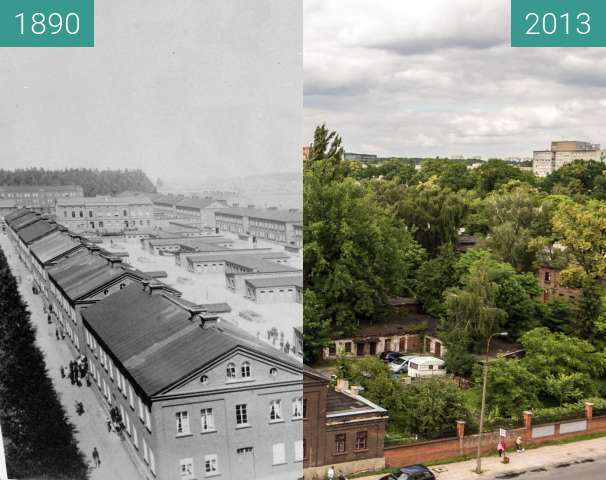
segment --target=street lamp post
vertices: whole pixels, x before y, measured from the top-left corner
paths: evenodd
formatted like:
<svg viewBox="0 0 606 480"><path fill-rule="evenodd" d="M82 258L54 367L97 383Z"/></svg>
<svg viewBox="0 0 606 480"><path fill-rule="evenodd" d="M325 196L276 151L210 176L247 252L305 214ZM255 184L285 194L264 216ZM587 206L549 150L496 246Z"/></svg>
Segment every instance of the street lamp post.
<svg viewBox="0 0 606 480"><path fill-rule="evenodd" d="M485 404L487 383L488 363L490 343L494 336L507 336L508 332L498 332L492 334L488 337L483 372L483 381L482 392L481 407L479 429L477 456L476 473L481 474L482 473L481 464L482 444L483 428L485 409Z"/></svg>

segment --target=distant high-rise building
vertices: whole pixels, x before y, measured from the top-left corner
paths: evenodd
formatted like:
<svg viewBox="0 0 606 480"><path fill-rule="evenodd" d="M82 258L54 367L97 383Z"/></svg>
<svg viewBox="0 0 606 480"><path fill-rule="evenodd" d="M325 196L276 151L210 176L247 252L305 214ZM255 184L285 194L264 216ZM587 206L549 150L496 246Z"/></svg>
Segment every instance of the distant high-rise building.
<svg viewBox="0 0 606 480"><path fill-rule="evenodd" d="M583 160L587 161L592 160L597 161L601 161L602 151L599 144L593 144L588 142L574 141L552 141L550 150L539 150L533 152L533 172L540 177L544 177L554 172L563 166L578 160Z"/></svg>

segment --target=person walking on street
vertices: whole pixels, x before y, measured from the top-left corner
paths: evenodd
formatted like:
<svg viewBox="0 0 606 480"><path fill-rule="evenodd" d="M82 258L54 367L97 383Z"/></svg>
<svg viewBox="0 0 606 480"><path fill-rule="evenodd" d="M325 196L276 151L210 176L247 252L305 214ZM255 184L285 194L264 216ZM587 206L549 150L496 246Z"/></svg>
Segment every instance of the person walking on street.
<svg viewBox="0 0 606 480"><path fill-rule="evenodd" d="M96 468L100 467L101 463L101 462L98 450L94 446L92 453L92 457L95 464L95 468Z"/></svg>
<svg viewBox="0 0 606 480"><path fill-rule="evenodd" d="M334 466L332 466L328 469L327 474L327 479L329 480L333 480L335 475L335 473Z"/></svg>
<svg viewBox="0 0 606 480"><path fill-rule="evenodd" d="M111 432L112 430L112 426L111 421L109 417L106 417L106 422L108 430L108 432Z"/></svg>
<svg viewBox="0 0 606 480"><path fill-rule="evenodd" d="M61 364L60 369L61 378L65 378L66 377L65 372L64 366L62 365Z"/></svg>
<svg viewBox="0 0 606 480"><path fill-rule="evenodd" d="M58 340L60 339L59 332L57 328L55 329L56 339Z"/></svg>
<svg viewBox="0 0 606 480"><path fill-rule="evenodd" d="M515 441L517 453L521 453L525 451L525 450L523 447L523 441L521 437L522 436L518 436Z"/></svg>
<svg viewBox="0 0 606 480"><path fill-rule="evenodd" d="M504 452L505 452L505 447L503 441L499 441L497 448L498 454L500 458L502 457Z"/></svg>
<svg viewBox="0 0 606 480"><path fill-rule="evenodd" d="M344 471L339 470L338 479L339 480L347 480L347 478L343 472Z"/></svg>

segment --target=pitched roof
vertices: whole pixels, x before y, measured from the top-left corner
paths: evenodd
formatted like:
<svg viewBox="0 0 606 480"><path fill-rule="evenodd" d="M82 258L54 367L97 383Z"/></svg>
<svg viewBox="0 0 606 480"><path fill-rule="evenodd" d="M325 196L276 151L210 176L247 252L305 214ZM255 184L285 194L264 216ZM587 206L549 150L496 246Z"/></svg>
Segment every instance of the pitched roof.
<svg viewBox="0 0 606 480"><path fill-rule="evenodd" d="M58 226L55 224L42 219L41 219L25 227L18 231L18 234L22 241L28 244L47 235L52 232L58 229Z"/></svg>
<svg viewBox="0 0 606 480"><path fill-rule="evenodd" d="M215 199L211 197L199 198L192 198L186 197L176 202L176 209L182 208L191 209L204 209L208 207L214 203L219 203Z"/></svg>
<svg viewBox="0 0 606 480"><path fill-rule="evenodd" d="M29 213L33 213L30 210L26 209L19 209L10 214L5 216L5 221L10 224L13 221Z"/></svg>
<svg viewBox="0 0 606 480"><path fill-rule="evenodd" d="M30 249L37 259L43 264L47 263L83 244L73 239L68 235L59 231L55 231L32 244Z"/></svg>
<svg viewBox="0 0 606 480"><path fill-rule="evenodd" d="M125 275L129 275L144 279L150 278L141 272L119 265L114 267L110 266L108 260L95 253L88 250L82 250L67 258L57 265L53 266L48 269L49 274L71 300L76 301L88 294L116 281Z"/></svg>
<svg viewBox="0 0 606 480"><path fill-rule="evenodd" d="M263 220L270 220L288 223L302 223L302 211L298 210L261 209L248 207L249 208L241 207L229 207L231 208L220 209L215 212L218 214L223 214L246 217L250 217Z"/></svg>
<svg viewBox="0 0 606 480"><path fill-rule="evenodd" d="M262 277L260 278L247 279L246 282L255 288L278 287L294 286L298 286L302 287L303 281L302 274L295 276Z"/></svg>
<svg viewBox="0 0 606 480"><path fill-rule="evenodd" d="M152 239L148 240L149 245L154 246L160 246L177 245L186 246L192 248L204 247L204 246L224 244L231 244L235 242L230 239L223 237L210 236L204 237L180 237Z"/></svg>
<svg viewBox="0 0 606 480"><path fill-rule="evenodd" d="M287 265L274 262L252 255L239 255L225 261L227 262L250 270L248 273L263 273L286 272L299 272L300 270Z"/></svg>
<svg viewBox="0 0 606 480"><path fill-rule="evenodd" d="M110 204L109 205L128 205L132 204L139 205L151 205L152 201L145 195L140 195L136 196L122 196L118 197L106 196L84 197L78 197L58 199L57 202L57 206L94 206Z"/></svg>
<svg viewBox="0 0 606 480"><path fill-rule="evenodd" d="M254 249L242 249L240 250L223 250L219 252L187 254L187 262L192 263L206 261L219 261L235 259L243 255L253 255L266 260L273 259L285 259L290 257L286 252L278 252L259 250L255 251Z"/></svg>
<svg viewBox="0 0 606 480"><path fill-rule="evenodd" d="M267 344L224 322L202 328L199 321L193 319L190 312L167 294L151 294L138 285L132 284L81 312L84 321L119 362L126 368L133 379L148 397L157 394L239 347L264 355L300 369L299 363Z"/></svg>
<svg viewBox="0 0 606 480"><path fill-rule="evenodd" d="M17 231L32 223L36 221L40 218L40 215L32 212L28 212L28 213L15 219L9 220L7 222L11 227L15 231Z"/></svg>

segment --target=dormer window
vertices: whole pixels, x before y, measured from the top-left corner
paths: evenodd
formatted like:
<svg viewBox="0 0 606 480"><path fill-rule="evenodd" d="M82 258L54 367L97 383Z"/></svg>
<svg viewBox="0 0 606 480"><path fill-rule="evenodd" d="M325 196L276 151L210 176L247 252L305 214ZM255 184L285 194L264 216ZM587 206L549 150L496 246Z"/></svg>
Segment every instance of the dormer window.
<svg viewBox="0 0 606 480"><path fill-rule="evenodd" d="M251 371L250 364L248 361L244 361L241 366L241 374L242 378L250 378L251 374Z"/></svg>
<svg viewBox="0 0 606 480"><path fill-rule="evenodd" d="M231 363L230 362L227 366L226 372L227 380L235 380L236 378L236 371L235 364Z"/></svg>
<svg viewBox="0 0 606 480"><path fill-rule="evenodd" d="M200 377L200 381L202 385L207 385L209 380L207 375L203 375Z"/></svg>
<svg viewBox="0 0 606 480"><path fill-rule="evenodd" d="M277 368L273 367L271 367L269 372L272 377L276 377L278 372Z"/></svg>

